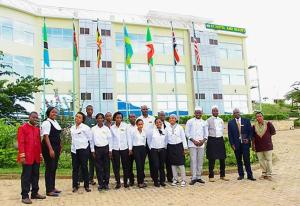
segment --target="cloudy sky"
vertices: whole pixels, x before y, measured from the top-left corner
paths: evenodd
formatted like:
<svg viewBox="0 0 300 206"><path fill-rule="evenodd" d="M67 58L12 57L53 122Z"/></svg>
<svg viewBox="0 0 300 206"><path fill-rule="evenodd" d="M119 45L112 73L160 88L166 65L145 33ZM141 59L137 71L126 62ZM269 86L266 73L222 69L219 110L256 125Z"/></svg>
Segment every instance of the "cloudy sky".
<svg viewBox="0 0 300 206"><path fill-rule="evenodd" d="M215 23L220 24L242 27L246 28L248 37L247 39L248 61L250 65L257 65L259 69L262 97L269 97L270 99L283 97L286 92L290 90L290 85L294 82L300 79L300 69L299 65L300 57L300 16L299 7L297 1L291 0L280 1L244 0L186 0L182 1L168 0L152 0L148 1L138 0L126 0L122 1L118 0L101 1L97 0L72 1L68 0L30 0L38 4L75 8L90 9L106 11L119 12L145 15L149 10L153 10L198 16L213 19Z"/></svg>

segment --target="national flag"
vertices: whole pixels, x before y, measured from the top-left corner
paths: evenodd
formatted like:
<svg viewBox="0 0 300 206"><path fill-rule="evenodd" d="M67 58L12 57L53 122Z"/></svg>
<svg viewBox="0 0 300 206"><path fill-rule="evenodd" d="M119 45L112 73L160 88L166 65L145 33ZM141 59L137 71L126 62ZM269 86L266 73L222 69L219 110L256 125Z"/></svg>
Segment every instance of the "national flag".
<svg viewBox="0 0 300 206"><path fill-rule="evenodd" d="M148 49L147 56L148 64L152 66L153 66L153 62L154 50L154 46L152 40L152 38L149 26L147 28L146 41L146 45Z"/></svg>
<svg viewBox="0 0 300 206"><path fill-rule="evenodd" d="M75 62L78 56L78 46L77 42L76 33L74 22L73 23L73 58Z"/></svg>
<svg viewBox="0 0 300 206"><path fill-rule="evenodd" d="M125 53L126 65L127 65L130 70L131 68L131 58L133 54L133 51L130 38L128 34L126 26L124 26L124 37L125 49Z"/></svg>
<svg viewBox="0 0 300 206"><path fill-rule="evenodd" d="M44 63L46 65L49 67L50 66L49 57L48 45L47 38L47 28L46 26L45 19L44 17L43 33L43 41L44 47L43 51Z"/></svg>
<svg viewBox="0 0 300 206"><path fill-rule="evenodd" d="M200 54L199 50L198 43L201 43L197 41L196 35L194 27L194 23L193 25L193 29L194 35L193 39L194 43L194 48L196 61L197 65L200 65Z"/></svg>
<svg viewBox="0 0 300 206"><path fill-rule="evenodd" d="M102 54L102 40L101 35L99 31L98 24L97 26L96 36L97 52L97 66L99 69L100 63L100 62Z"/></svg>
<svg viewBox="0 0 300 206"><path fill-rule="evenodd" d="M176 65L178 64L180 60L177 48L177 45L175 35L172 24L171 23L172 37L173 48L174 58L174 64Z"/></svg>

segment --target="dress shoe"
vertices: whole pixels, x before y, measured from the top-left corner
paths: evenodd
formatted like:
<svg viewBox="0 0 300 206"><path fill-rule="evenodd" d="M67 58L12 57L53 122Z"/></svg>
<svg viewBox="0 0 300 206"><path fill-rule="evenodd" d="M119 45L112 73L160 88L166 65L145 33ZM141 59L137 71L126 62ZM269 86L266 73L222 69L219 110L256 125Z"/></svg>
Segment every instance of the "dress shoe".
<svg viewBox="0 0 300 206"><path fill-rule="evenodd" d="M55 193L60 193L63 192L55 188L53 191Z"/></svg>
<svg viewBox="0 0 300 206"><path fill-rule="evenodd" d="M132 187L133 185L134 187L134 181L130 181L129 185Z"/></svg>
<svg viewBox="0 0 300 206"><path fill-rule="evenodd" d="M190 180L192 181L188 184L190 185L194 185L197 181L198 180Z"/></svg>
<svg viewBox="0 0 300 206"><path fill-rule="evenodd" d="M59 194L54 192L50 192L46 194L47 196L54 197L58 197L59 195Z"/></svg>
<svg viewBox="0 0 300 206"><path fill-rule="evenodd" d="M261 175L259 178L259 180L263 180L267 178L266 177L265 175Z"/></svg>
<svg viewBox="0 0 300 206"><path fill-rule="evenodd" d="M158 182L154 182L154 186L156 187L160 187L160 184Z"/></svg>
<svg viewBox="0 0 300 206"><path fill-rule="evenodd" d="M209 178L209 182L215 182L215 179L213 178Z"/></svg>
<svg viewBox="0 0 300 206"><path fill-rule="evenodd" d="M256 181L257 180L253 177L248 177L247 179L252 181Z"/></svg>
<svg viewBox="0 0 300 206"><path fill-rule="evenodd" d="M129 184L125 183L127 184L124 183L124 188L129 188Z"/></svg>
<svg viewBox="0 0 300 206"><path fill-rule="evenodd" d="M87 187L85 189L86 192L91 192L91 189Z"/></svg>
<svg viewBox="0 0 300 206"><path fill-rule="evenodd" d="M46 196L45 196L38 194L34 194L36 195L31 195L31 199L46 199Z"/></svg>
<svg viewBox="0 0 300 206"><path fill-rule="evenodd" d="M166 186L165 182L160 182L160 185L164 187Z"/></svg>
<svg viewBox="0 0 300 206"><path fill-rule="evenodd" d="M72 192L74 193L78 191L78 188L77 187L73 187Z"/></svg>
<svg viewBox="0 0 300 206"><path fill-rule="evenodd" d="M115 189L120 189L121 188L121 184L119 183L117 183L115 187Z"/></svg>
<svg viewBox="0 0 300 206"><path fill-rule="evenodd" d="M23 200L22 198L22 203L27 204L32 204L32 201L28 198L24 198Z"/></svg>
<svg viewBox="0 0 300 206"><path fill-rule="evenodd" d="M108 185L104 185L104 190L109 190L109 186Z"/></svg>
<svg viewBox="0 0 300 206"><path fill-rule="evenodd" d="M229 179L225 177L220 177L221 180L225 181L229 181Z"/></svg>
<svg viewBox="0 0 300 206"><path fill-rule="evenodd" d="M272 181L272 177L270 176L266 176L265 179L271 181Z"/></svg>
<svg viewBox="0 0 300 206"><path fill-rule="evenodd" d="M240 176L236 179L239 180L243 180L245 178L242 176Z"/></svg>
<svg viewBox="0 0 300 206"><path fill-rule="evenodd" d="M204 182L202 179L197 179L197 182L200 183L205 184L205 180Z"/></svg>

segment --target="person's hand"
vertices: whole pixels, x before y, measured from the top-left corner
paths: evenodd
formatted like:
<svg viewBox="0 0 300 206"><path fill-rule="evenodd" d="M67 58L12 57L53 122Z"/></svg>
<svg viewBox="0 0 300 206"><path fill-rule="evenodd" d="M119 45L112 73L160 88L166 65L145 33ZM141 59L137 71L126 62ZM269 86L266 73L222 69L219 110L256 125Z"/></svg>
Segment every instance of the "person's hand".
<svg viewBox="0 0 300 206"><path fill-rule="evenodd" d="M197 145L198 147L200 142L193 139L192 141L194 145L195 143L196 147Z"/></svg>
<svg viewBox="0 0 300 206"><path fill-rule="evenodd" d="M23 164L25 164L26 160L25 157L21 157L20 159L20 163Z"/></svg>
<svg viewBox="0 0 300 206"><path fill-rule="evenodd" d="M231 146L234 152L236 150L235 145L231 145Z"/></svg>
<svg viewBox="0 0 300 206"><path fill-rule="evenodd" d="M109 158L112 159L112 151L109 151Z"/></svg>
<svg viewBox="0 0 300 206"><path fill-rule="evenodd" d="M205 141L203 140L201 140L200 139L199 144L198 146L202 146L203 145Z"/></svg>
<svg viewBox="0 0 300 206"><path fill-rule="evenodd" d="M248 139L243 139L243 143L246 144L248 144L249 143Z"/></svg>
<svg viewBox="0 0 300 206"><path fill-rule="evenodd" d="M129 155L132 155L133 154L132 150L129 150Z"/></svg>
<svg viewBox="0 0 300 206"><path fill-rule="evenodd" d="M49 149L49 154L52 159L56 158L55 157L55 153L53 149L51 149L50 151Z"/></svg>

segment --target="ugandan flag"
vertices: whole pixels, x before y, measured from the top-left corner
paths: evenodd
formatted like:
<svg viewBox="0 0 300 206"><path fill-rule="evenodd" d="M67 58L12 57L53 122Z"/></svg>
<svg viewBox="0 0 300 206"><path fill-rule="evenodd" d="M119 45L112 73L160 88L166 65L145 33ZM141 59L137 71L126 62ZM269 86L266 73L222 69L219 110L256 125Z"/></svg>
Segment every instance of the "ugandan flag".
<svg viewBox="0 0 300 206"><path fill-rule="evenodd" d="M147 55L148 65L149 65L153 66L153 62L154 50L154 46L152 40L152 38L149 26L147 26L146 42L146 45L148 50Z"/></svg>
<svg viewBox="0 0 300 206"><path fill-rule="evenodd" d="M100 65L100 62L102 54L102 39L99 31L98 24L97 27L96 36L97 52L97 65L98 69Z"/></svg>

